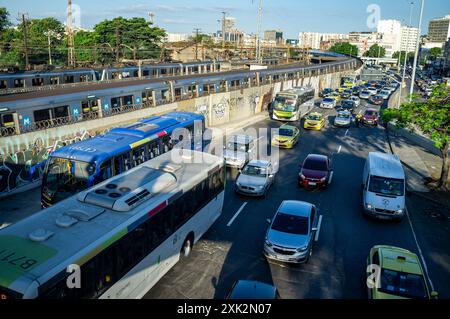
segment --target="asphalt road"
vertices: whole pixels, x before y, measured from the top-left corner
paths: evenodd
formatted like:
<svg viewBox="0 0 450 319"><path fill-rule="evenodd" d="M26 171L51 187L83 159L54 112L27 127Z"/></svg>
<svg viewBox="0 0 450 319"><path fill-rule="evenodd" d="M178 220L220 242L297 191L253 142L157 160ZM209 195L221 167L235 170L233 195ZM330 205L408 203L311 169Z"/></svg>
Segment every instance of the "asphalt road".
<svg viewBox="0 0 450 319"><path fill-rule="evenodd" d="M180 262L173 268L148 292L144 298L223 298L235 280L250 279L275 284L282 298L367 298L365 270L367 256L371 247L379 244L394 245L419 253L419 249L407 217L401 223L377 221L362 216L362 194L360 186L365 158L370 151L390 152L383 127L370 128L366 127L335 128L328 123L322 131L307 131L302 129L300 142L293 150L280 150L280 168L274 185L270 190L266 199L250 198L235 194L233 190L236 172L230 169L227 182L224 208L221 216L205 235L195 246L189 259ZM323 217L318 240L313 247L313 253L309 263L294 266L266 261L262 254L265 233L268 226L266 219L271 218L282 201L289 199L307 201L315 204ZM301 190L297 185L298 166L309 153L325 154L332 157L334 173L331 185L325 190ZM250 126L254 128L277 128L283 123L270 120L265 120ZM431 278L438 282L440 277L445 277L449 273L430 273ZM335 110L318 110L330 119L334 116ZM226 226L245 202L246 204L230 226ZM267 138L263 136L261 143L267 143ZM365 106L363 102L359 110L363 110Z"/></svg>

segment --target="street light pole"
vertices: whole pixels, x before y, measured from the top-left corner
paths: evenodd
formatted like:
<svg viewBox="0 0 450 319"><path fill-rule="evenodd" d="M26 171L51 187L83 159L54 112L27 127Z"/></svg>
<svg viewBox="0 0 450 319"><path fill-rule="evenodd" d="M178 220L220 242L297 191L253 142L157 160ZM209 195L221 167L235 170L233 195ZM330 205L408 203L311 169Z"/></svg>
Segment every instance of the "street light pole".
<svg viewBox="0 0 450 319"><path fill-rule="evenodd" d="M49 65L52 65L52 61L51 46L51 39L52 31L49 30L47 33L48 41L48 49L49 61Z"/></svg>
<svg viewBox="0 0 450 319"><path fill-rule="evenodd" d="M401 101L402 95L402 91L405 79L406 73L406 69L408 53L408 46L406 46L405 51L404 64L403 69L402 80L400 86L399 96L398 101L397 108L400 108ZM415 3L411 1L410 4L410 12L409 23L408 27L410 28L412 23L412 9L414 4ZM401 56L401 49L400 51L400 58Z"/></svg>
<svg viewBox="0 0 450 319"><path fill-rule="evenodd" d="M416 44L414 60L413 65L413 69L411 78L410 91L410 96L409 100L411 103L412 99L411 94L412 96L414 89L414 88L416 69L418 58L419 46L420 42L421 28L423 13L425 0L421 0L421 7L419 21L418 30L418 34Z"/></svg>

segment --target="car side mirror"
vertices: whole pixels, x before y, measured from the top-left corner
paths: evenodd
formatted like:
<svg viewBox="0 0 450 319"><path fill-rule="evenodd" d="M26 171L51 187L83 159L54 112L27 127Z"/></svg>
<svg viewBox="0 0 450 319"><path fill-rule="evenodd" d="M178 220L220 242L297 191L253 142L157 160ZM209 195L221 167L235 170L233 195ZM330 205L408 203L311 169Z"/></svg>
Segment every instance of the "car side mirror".
<svg viewBox="0 0 450 319"><path fill-rule="evenodd" d="M313 227L311 230L311 231L315 232L313 231L318 231L318 228L317 227Z"/></svg>
<svg viewBox="0 0 450 319"><path fill-rule="evenodd" d="M269 224L271 224L271 219L266 219L266 222Z"/></svg>

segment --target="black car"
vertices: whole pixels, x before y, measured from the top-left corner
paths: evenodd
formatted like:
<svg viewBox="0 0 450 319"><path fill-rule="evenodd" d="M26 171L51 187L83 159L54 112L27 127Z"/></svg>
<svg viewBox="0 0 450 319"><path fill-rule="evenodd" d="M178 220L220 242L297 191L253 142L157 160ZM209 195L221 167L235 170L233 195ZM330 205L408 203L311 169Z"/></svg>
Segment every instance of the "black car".
<svg viewBox="0 0 450 319"><path fill-rule="evenodd" d="M243 280L239 280L234 283L229 293L227 294L226 299L279 299L280 297L278 292L276 288L269 284L264 283L257 281Z"/></svg>

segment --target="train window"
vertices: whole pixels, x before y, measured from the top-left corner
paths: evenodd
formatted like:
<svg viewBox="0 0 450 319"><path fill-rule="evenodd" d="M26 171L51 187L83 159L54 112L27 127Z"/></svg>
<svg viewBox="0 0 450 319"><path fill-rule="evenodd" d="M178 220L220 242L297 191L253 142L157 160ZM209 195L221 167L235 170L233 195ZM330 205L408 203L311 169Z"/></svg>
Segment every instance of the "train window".
<svg viewBox="0 0 450 319"><path fill-rule="evenodd" d="M145 76L149 76L149 70L143 70L143 74L144 78Z"/></svg>
<svg viewBox="0 0 450 319"><path fill-rule="evenodd" d="M72 75L65 75L64 78L64 83L74 83L74 76Z"/></svg>
<svg viewBox="0 0 450 319"><path fill-rule="evenodd" d="M133 96L131 95L127 95L129 96L124 96L123 99L123 105L132 105L133 103Z"/></svg>
<svg viewBox="0 0 450 319"><path fill-rule="evenodd" d="M7 81L5 80L0 80L0 89L6 89L7 87Z"/></svg>
<svg viewBox="0 0 450 319"><path fill-rule="evenodd" d="M10 114L2 114L0 118L1 120L1 127L13 127L14 125L14 118L12 113Z"/></svg>
<svg viewBox="0 0 450 319"><path fill-rule="evenodd" d="M67 106L61 106L59 107L55 107L53 110L54 119L55 118L59 118L66 117L69 115L69 107Z"/></svg>
<svg viewBox="0 0 450 319"><path fill-rule="evenodd" d="M133 77L138 77L139 75L139 71L137 70L136 69L133 73Z"/></svg>
<svg viewBox="0 0 450 319"><path fill-rule="evenodd" d="M175 97L176 99L180 99L182 96L182 89L180 88L175 88L174 93L175 93Z"/></svg>
<svg viewBox="0 0 450 319"><path fill-rule="evenodd" d="M49 82L50 85L58 85L59 83L59 77L50 77Z"/></svg>
<svg viewBox="0 0 450 319"><path fill-rule="evenodd" d="M90 76L88 75L80 75L80 82L89 82L90 80Z"/></svg>
<svg viewBox="0 0 450 319"><path fill-rule="evenodd" d="M161 90L161 95L163 100L168 100L170 99L169 90L165 89Z"/></svg>
<svg viewBox="0 0 450 319"><path fill-rule="evenodd" d="M167 73L167 69L163 68L161 70L161 75L166 75Z"/></svg>
<svg viewBox="0 0 450 319"><path fill-rule="evenodd" d="M119 98L111 98L111 104L112 108L116 108L120 107L119 102Z"/></svg>
<svg viewBox="0 0 450 319"><path fill-rule="evenodd" d="M196 97L197 94L196 85L189 85L188 88L187 92L188 92L189 97Z"/></svg>
<svg viewBox="0 0 450 319"><path fill-rule="evenodd" d="M32 86L43 86L44 84L44 79L39 77L35 77L37 78L33 78L32 81Z"/></svg>
<svg viewBox="0 0 450 319"><path fill-rule="evenodd" d="M36 122L42 121L49 120L51 117L50 113L51 109L45 109L41 110L38 110L33 112L34 116L35 123Z"/></svg>
<svg viewBox="0 0 450 319"><path fill-rule="evenodd" d="M22 79L14 79L14 87L16 88L25 87L25 81Z"/></svg>

